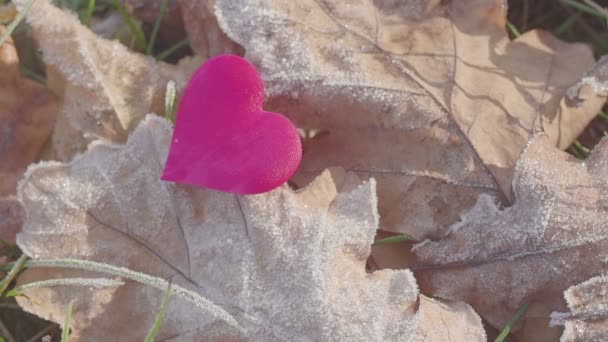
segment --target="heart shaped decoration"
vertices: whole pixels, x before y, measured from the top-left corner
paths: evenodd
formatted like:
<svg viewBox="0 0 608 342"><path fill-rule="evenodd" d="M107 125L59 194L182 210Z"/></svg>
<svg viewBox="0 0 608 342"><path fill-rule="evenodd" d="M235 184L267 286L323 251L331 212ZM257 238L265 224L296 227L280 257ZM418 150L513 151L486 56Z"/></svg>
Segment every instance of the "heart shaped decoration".
<svg viewBox="0 0 608 342"><path fill-rule="evenodd" d="M244 59L234 55L222 55L209 60L198 69L189 82L183 94L177 114L170 152L161 179L239 194L254 194L269 191L286 182L295 172L301 162L302 154L301 140L295 126L285 117L277 113L263 111L264 91L263 83L255 67Z"/></svg>

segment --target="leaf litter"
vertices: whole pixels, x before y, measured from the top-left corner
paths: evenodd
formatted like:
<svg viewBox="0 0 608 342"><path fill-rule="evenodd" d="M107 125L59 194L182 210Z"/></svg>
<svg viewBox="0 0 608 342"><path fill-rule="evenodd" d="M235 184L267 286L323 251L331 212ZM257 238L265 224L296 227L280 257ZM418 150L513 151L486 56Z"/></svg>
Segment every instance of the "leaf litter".
<svg viewBox="0 0 608 342"><path fill-rule="evenodd" d="M505 31L505 1L362 1L347 3L326 0L288 1L270 0L242 1L184 0L179 3L196 56L175 67L130 51L118 43L97 37L74 17L44 0L37 0L27 17L50 69L57 70L67 80L62 106L54 128L51 158L66 162L46 162L31 166L20 186L19 199L26 211L26 224L17 242L26 254L36 258L87 258L171 279L203 295L235 315L245 328L242 333L203 313L193 317L196 307L172 299L159 336L181 339L326 340L337 336L349 340L485 340L486 336L474 308L490 324L499 329L525 301L541 317L537 336L529 328L515 333L523 340L550 340L548 312L553 311L553 323L566 326L561 340L574 341L604 337L602 302L605 266L605 207L606 140L582 163L557 150L566 148L606 101L607 59L595 63L586 45L563 43L544 31L532 30L511 42ZM166 83L175 80L178 91L201 60L225 52L243 54L260 68L267 88L267 108L287 114L300 128L317 132L304 139L304 163L294 181L305 188L295 192L286 186L264 195L239 197L158 181L172 129L166 121L145 114L162 112ZM153 322L161 299L157 291L128 282L120 288L88 289L53 288L33 290L18 302L28 311L57 322L65 320L65 307L76 298L72 323L75 340L106 339L109 331L124 340L141 340ZM370 248L377 228L413 236L413 240L433 239L414 246L415 258L408 251L413 242L402 243L399 255ZM57 269L28 269L19 279L20 284L54 278L96 276L93 272ZM413 271L377 269L411 264ZM133 319L150 324L131 325ZM26 1L15 0L18 10Z"/></svg>
<svg viewBox="0 0 608 342"><path fill-rule="evenodd" d="M240 196L167 183L159 179L173 129L166 120L148 116L123 146L97 142L86 152L69 163L45 162L30 168L21 185L19 195L28 217L17 242L25 253L36 258L78 258L103 262L166 278L197 292L229 311L244 329L244 334L203 312L194 316L191 304L173 301L169 305L164 325L158 336L203 340L228 338L258 340L372 340L405 341L441 340L450 336L469 341L483 341L485 336L480 319L468 305L456 302L442 302L419 295L412 273L407 270L385 270L366 274L365 265L378 224L374 180L361 183L354 174L324 172L308 186L296 192L285 186L269 193L255 196ZM74 338L96 340L106 337L109 331L127 341L146 335L147 325L134 325L124 317L136 317L141 322L153 322L160 297L157 290L127 284L117 289L107 289L93 296L90 289L58 288L33 290L17 300L27 310L56 321L62 320L61 310L74 298L93 298L75 302L73 318ZM69 271L30 269L21 277L21 281L70 276ZM440 316L447 324L439 330L433 325Z"/></svg>
<svg viewBox="0 0 608 342"><path fill-rule="evenodd" d="M441 237L462 211L471 207L481 193L499 196L503 203L510 203L512 172L522 150L535 131L544 130L555 145L565 149L603 105L606 95L591 92L575 106L563 96L594 63L590 49L584 45L563 43L544 31L532 30L511 42L504 28L506 7L504 1L407 1L360 1L352 3L313 0L293 2L285 0L229 1L217 0L216 7L217 20L230 37L246 49L246 57L259 66L267 88L269 108L286 114L300 126L325 132L304 142L305 154L298 181L306 182L326 167L340 165L365 177L374 177L378 182L382 229L407 234L417 239Z"/></svg>
<svg viewBox="0 0 608 342"><path fill-rule="evenodd" d="M497 205L493 197L482 195L473 208L462 216L461 222L452 226L447 237L439 241L425 241L413 247L419 261L414 267L416 278L424 292L438 297L470 303L487 320L495 327L503 326L524 301L533 301L553 311L566 309L561 293L572 285L603 273L608 266L608 222L606 218L608 214L608 191L604 176L608 171L608 140L604 139L595 149L588 160L583 162L555 148L544 134L531 139L517 166L514 179L515 205L504 209Z"/></svg>
<svg viewBox="0 0 608 342"><path fill-rule="evenodd" d="M23 210L14 196L16 192L17 183L25 170L37 157L51 133L58 107L57 100L50 91L43 86L21 76L19 68L19 59L12 39L8 38L0 47L0 157L1 161L0 166L0 238L7 242L15 243L15 235L23 220ZM5 28L0 25L0 35L5 32Z"/></svg>
<svg viewBox="0 0 608 342"><path fill-rule="evenodd" d="M177 66L171 65L131 51L119 42L102 38L81 24L77 16L57 8L47 0L36 0L26 17L26 21L32 28L34 36L42 51L45 63L56 68L67 81L61 109L59 113L52 138L54 154L54 159L68 161L76 154L83 152L91 141L101 139L117 142L125 142L128 135L148 112L163 113L165 88L168 81L175 81L178 89L182 89L188 78L201 61L197 58L188 58ZM23 0L15 0L15 4L20 11L27 1Z"/></svg>

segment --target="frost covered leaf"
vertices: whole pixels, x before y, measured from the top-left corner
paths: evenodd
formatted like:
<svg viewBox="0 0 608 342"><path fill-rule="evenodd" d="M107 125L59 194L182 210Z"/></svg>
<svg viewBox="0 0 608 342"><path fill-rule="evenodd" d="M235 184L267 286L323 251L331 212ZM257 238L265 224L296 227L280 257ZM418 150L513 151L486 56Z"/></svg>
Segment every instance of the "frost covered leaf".
<svg viewBox="0 0 608 342"><path fill-rule="evenodd" d="M564 325L565 327L561 340L562 342L581 341L601 341L608 340L608 278L605 274L601 276L594 277L577 285L571 287L564 292L564 296L567 302L570 313L564 313L554 312L552 315L552 324Z"/></svg>
<svg viewBox="0 0 608 342"><path fill-rule="evenodd" d="M18 244L26 254L36 258L81 258L109 263L165 278L198 292L236 317L244 331L243 335L179 299L170 302L159 339L173 337L179 340L208 340L228 338L268 341L282 340L295 341L397 341L446 340L447 336L464 341L479 341L485 338L480 319L467 304L436 301L419 295L412 273L407 270L386 270L366 274L365 265L378 224L374 180L362 183L352 174L333 175L326 171L309 186L296 192L284 186L272 192L254 196L239 196L159 181L173 131L165 120L149 115L132 134L125 147L95 141L85 154L78 156L69 164L46 162L30 168L18 192L26 211L27 219L22 233L18 234ZM59 288L33 291L18 301L26 310L59 322L63 319L61 311L72 299L77 299L74 309L74 336L81 340L107 340L109 334L123 341L140 341L155 317L162 295L158 290L127 283L119 288L91 294L90 290ZM36 280L57 277L83 277L74 271L29 269L21 279ZM436 326L441 319L446 325Z"/></svg>
<svg viewBox="0 0 608 342"><path fill-rule="evenodd" d="M501 196L504 201L510 198L512 171L524 146L536 128L541 127L548 133L553 144L565 148L595 115L605 100L606 93L598 93L585 84L580 102L563 98L567 91L593 64L592 52L584 45L563 43L544 31L530 31L511 42L505 31L506 2L497 0L472 1L310 0L217 0L216 10L219 23L232 39L245 47L247 57L260 67L268 92L268 108L288 114L299 126L322 131L306 143L300 179L307 180L328 166L340 165L363 176L373 176L378 180L379 206L383 229L407 233L415 238L443 235L443 228L456 221L460 212L471 207L480 193Z"/></svg>
<svg viewBox="0 0 608 342"><path fill-rule="evenodd" d="M587 161L582 162L555 148L546 136L540 134L530 141L517 165L513 182L515 202L512 207L501 209L489 195L483 195L472 209L462 217L462 221L452 226L447 237L437 242L425 241L413 248L419 259L415 274L423 292L453 300L461 300L470 304L495 327L502 327L525 300L541 304L551 311L565 309L562 294L566 288L607 271L608 263L608 186L605 179L608 172L608 140L601 141Z"/></svg>
<svg viewBox="0 0 608 342"><path fill-rule="evenodd" d="M47 0L37 0L26 16L27 21L31 26L46 63L56 67L67 80L63 106L59 115L53 137L56 156L59 160L68 160L76 153L84 151L88 143L97 138L101 138L117 142L124 142L128 134L148 112L162 113L165 88L168 80L174 80L181 89L194 68L169 65L131 51L117 41L111 41L100 37L81 24L76 16L54 6ZM27 0L13 1L21 11L25 5Z"/></svg>
<svg viewBox="0 0 608 342"><path fill-rule="evenodd" d="M19 204L14 198L8 197L16 193L17 183L28 165L36 159L46 141L51 133L58 107L56 98L42 85L20 76L19 61L13 41L9 38L0 47L0 214L0 238L6 241L14 242L15 234L20 227L22 216L22 211ZM0 35L6 30L0 25Z"/></svg>
<svg viewBox="0 0 608 342"><path fill-rule="evenodd" d="M243 48L229 38L220 28L214 12L215 0L181 0L180 3L182 15L191 46L196 53L207 58L222 54L230 54L243 55Z"/></svg>

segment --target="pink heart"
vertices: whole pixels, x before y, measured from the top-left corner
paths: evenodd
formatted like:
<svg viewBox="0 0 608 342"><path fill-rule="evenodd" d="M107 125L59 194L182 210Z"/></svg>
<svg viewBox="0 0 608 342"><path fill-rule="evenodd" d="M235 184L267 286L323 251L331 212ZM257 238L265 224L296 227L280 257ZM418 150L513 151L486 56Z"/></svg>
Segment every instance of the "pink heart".
<svg viewBox="0 0 608 342"><path fill-rule="evenodd" d="M198 69L189 82L183 94L177 115L170 151L161 179L171 181L240 194L255 194L272 190L287 181L295 172L301 162L302 154L301 140L295 127L288 119L277 113L263 111L264 91L263 83L255 67L239 56L223 55L209 60Z"/></svg>

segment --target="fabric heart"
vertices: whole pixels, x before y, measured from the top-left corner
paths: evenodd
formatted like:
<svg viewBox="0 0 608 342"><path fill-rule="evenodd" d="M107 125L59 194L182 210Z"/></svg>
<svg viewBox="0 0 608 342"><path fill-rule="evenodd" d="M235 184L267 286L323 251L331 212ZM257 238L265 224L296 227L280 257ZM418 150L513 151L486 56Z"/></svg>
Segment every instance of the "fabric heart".
<svg viewBox="0 0 608 342"><path fill-rule="evenodd" d="M179 106L170 151L161 179L240 194L255 194L272 190L287 181L295 172L301 162L302 154L301 140L295 127L288 119L277 113L263 111L264 91L263 83L256 69L244 59L237 56L222 55L208 61L198 69L186 87Z"/></svg>

